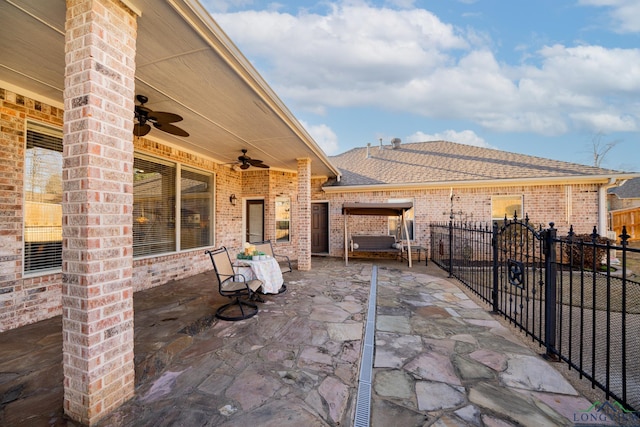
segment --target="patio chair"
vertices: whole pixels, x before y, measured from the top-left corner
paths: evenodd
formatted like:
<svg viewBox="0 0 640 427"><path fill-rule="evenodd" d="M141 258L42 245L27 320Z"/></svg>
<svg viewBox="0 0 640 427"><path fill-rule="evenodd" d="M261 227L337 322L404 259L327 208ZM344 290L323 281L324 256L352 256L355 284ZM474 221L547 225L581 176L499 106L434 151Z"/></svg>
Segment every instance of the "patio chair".
<svg viewBox="0 0 640 427"><path fill-rule="evenodd" d="M255 293L262 285L262 281L255 279L247 281L244 275L236 273L230 258L227 248L223 247L210 251L205 251L210 257L218 279L220 296L221 295L235 300L220 307L216 312L216 317L223 320L234 321L246 319L255 315L258 311L258 305L249 300L259 296ZM245 296L247 299L240 299Z"/></svg>
<svg viewBox="0 0 640 427"><path fill-rule="evenodd" d="M292 272L292 266L289 257L285 255L275 254L272 245L271 240L264 240L266 241L251 244L255 246L256 251L263 252L268 255L274 258L278 261L282 274Z"/></svg>

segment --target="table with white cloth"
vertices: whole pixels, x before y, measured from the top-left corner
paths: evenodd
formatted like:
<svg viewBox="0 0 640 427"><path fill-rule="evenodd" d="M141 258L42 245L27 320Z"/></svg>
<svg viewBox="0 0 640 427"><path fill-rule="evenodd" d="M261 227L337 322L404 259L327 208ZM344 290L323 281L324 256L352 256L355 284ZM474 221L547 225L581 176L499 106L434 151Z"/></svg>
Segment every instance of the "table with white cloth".
<svg viewBox="0 0 640 427"><path fill-rule="evenodd" d="M262 292L265 293L277 294L282 286L284 282L280 267L276 259L272 257L259 260L246 260L244 259L236 261L236 272L245 276L246 280L258 279L262 281Z"/></svg>

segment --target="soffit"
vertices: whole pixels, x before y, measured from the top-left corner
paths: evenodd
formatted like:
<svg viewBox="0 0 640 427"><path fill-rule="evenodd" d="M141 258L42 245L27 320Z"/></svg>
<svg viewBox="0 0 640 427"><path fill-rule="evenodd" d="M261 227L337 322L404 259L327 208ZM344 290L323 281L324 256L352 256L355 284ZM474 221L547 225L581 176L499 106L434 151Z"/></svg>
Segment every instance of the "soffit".
<svg viewBox="0 0 640 427"><path fill-rule="evenodd" d="M276 170L296 171L298 158L310 158L313 176L334 176L337 172L322 151L263 79L198 3L190 0L129 0L139 10L136 67L136 94L142 94L150 98L146 106L155 111L168 111L185 117L177 125L190 133L189 138L176 137L153 128L148 137L212 159L220 163L234 162L244 147L250 157L260 159ZM1 27L0 32L0 80L23 90L26 95L61 107L63 100L64 78L64 40L65 0L0 0Z"/></svg>

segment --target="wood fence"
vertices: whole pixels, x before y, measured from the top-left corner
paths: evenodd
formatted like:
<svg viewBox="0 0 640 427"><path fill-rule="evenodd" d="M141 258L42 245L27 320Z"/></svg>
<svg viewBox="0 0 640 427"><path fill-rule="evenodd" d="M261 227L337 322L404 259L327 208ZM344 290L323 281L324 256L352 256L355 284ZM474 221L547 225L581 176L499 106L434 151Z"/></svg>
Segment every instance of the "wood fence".
<svg viewBox="0 0 640 427"><path fill-rule="evenodd" d="M619 241L619 237L622 232L622 227L626 226L627 235L630 235L629 242L640 241L640 207L635 207L631 208L623 209L612 211L610 211L612 229L615 233L616 237L616 241Z"/></svg>

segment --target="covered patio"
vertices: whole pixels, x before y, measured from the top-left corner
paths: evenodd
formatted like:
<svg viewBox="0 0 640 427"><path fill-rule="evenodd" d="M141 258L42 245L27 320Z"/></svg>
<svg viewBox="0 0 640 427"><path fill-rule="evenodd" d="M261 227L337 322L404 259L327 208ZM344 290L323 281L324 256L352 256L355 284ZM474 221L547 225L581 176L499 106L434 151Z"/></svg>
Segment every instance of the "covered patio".
<svg viewBox="0 0 640 427"><path fill-rule="evenodd" d="M216 307L224 302L215 295L215 275L211 271L135 294L135 346L136 384L134 397L97 424L102 426L179 425L233 426L237 425L308 426L387 426L392 425L415 426L438 422L450 425L571 425L572 417L592 404L555 369L567 369L562 365L550 365L516 335L466 295L436 266L411 269L394 261L352 261L347 268L339 258L315 259L313 271L290 273L288 293L268 297L257 316L242 322L226 322L213 319ZM2 369L0 425L63 426L78 425L63 416L62 363L60 317L0 334L3 343L0 359ZM372 276L376 277L377 299L375 314L375 359L366 361L361 356ZM365 403L357 396L358 378L368 362L372 366L371 399Z"/></svg>
<svg viewBox="0 0 640 427"><path fill-rule="evenodd" d="M256 228L261 240L281 238L279 249L297 261L299 270L311 269L310 232L311 179L338 178L339 172L293 115L197 0L17 0L0 2L0 107L3 111L0 136L7 147L3 162L8 182L5 210L7 220L0 223L0 261L4 273L0 279L0 331L7 331L62 314L60 356L63 360L65 412L74 420L91 426L134 394L134 293L210 270L211 265L203 250L224 245L238 251ZM35 182L35 169L43 150L54 159L45 185ZM51 227L50 236L37 240L28 228ZM282 229L276 229L278 203L286 205ZM262 221L255 221L257 205ZM139 111L144 111L149 121L142 120ZM25 153L33 155L36 161L29 162ZM47 219L43 212L56 213Z"/></svg>

